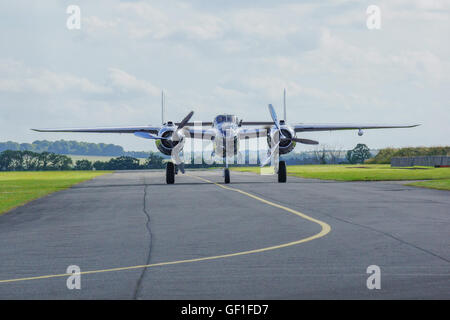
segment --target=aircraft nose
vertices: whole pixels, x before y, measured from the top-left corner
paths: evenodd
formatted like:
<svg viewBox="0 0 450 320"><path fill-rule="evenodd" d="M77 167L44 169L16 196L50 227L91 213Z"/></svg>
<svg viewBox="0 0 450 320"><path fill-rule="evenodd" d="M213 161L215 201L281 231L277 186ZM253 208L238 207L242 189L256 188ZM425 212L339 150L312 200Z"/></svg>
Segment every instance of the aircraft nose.
<svg viewBox="0 0 450 320"><path fill-rule="evenodd" d="M222 131L221 129L223 135L227 138L232 137L235 135L235 130L233 128L227 127L222 127Z"/></svg>

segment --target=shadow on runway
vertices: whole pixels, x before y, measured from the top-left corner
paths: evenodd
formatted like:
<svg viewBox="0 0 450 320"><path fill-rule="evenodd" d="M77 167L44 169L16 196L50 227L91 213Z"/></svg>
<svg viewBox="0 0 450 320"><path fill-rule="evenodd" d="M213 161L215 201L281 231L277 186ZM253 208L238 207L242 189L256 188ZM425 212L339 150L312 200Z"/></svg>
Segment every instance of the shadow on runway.
<svg viewBox="0 0 450 320"><path fill-rule="evenodd" d="M173 187L179 185L210 185L214 183L223 184L223 185L244 184L264 184L273 183L271 182L236 182L228 184L224 184L223 182L216 182L212 181L213 183L200 181L198 182L178 182L180 183L175 182L175 184L171 185L166 184L168 183L152 183L130 184L112 184L106 185L84 186L75 186L70 189L98 189L103 188L126 187L132 187L153 186L164 186Z"/></svg>
<svg viewBox="0 0 450 320"><path fill-rule="evenodd" d="M266 184L279 184L276 180L272 181L237 181L226 184L221 181L215 181L211 180L211 182L205 182L201 181L195 182L176 182L172 185L167 185L169 184L163 182L159 183L158 182L154 183L127 184L116 184L84 186L82 185L74 186L70 189L99 189L103 188L126 187L131 187L154 186L162 186L173 187L179 185L183 186L188 185L210 185L215 183L226 186L241 185ZM300 184L333 183L348 183L345 181L334 181L312 180L296 180L289 181L289 179L287 183L282 183L282 185L291 184Z"/></svg>

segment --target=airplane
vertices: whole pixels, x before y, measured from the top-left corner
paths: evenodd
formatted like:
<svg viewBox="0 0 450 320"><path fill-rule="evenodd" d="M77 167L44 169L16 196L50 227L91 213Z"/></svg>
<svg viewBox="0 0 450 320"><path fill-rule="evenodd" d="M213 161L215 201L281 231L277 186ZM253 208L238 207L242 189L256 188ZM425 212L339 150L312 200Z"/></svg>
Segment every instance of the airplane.
<svg viewBox="0 0 450 320"><path fill-rule="evenodd" d="M278 182L282 183L286 182L286 161L278 161L278 155L288 153L295 149L296 143L312 145L318 145L318 141L297 137L296 133L323 131L348 130L358 130L358 135L362 137L364 129L411 128L419 125L400 125L378 124L371 125L359 124L312 124L302 123L290 125L286 122L286 95L284 91L284 119L279 120L272 103L268 107L272 121L259 121L249 122L238 119L235 115L225 114L217 115L212 122L189 122L193 115L193 110L180 122L164 121L164 93L162 93L161 113L162 117L162 125L156 126L101 127L91 128L31 129L38 132L68 132L91 133L130 133L141 138L154 140L159 151L166 155L172 156L172 160L166 163L166 184L175 184L175 175L180 171L184 173L184 162L178 157L183 148L185 137L213 141L213 151L212 156L220 156L225 162L223 178L226 184L230 183L229 158L237 155L240 141L246 139L266 137L269 148L267 158L261 163L261 167L274 162L274 171L278 176Z"/></svg>

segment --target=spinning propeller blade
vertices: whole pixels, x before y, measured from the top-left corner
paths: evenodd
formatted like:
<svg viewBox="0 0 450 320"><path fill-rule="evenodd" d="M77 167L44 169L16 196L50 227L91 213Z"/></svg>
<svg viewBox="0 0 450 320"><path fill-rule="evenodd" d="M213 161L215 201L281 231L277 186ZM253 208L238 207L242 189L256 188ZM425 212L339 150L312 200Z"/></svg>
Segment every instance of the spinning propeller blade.
<svg viewBox="0 0 450 320"><path fill-rule="evenodd" d="M299 143L311 145L316 145L320 143L317 141L293 137L290 138L285 136L281 130L276 112L272 104L269 104L269 111L271 115L273 121L276 128L279 132L280 136L280 139L294 141Z"/></svg>
<svg viewBox="0 0 450 320"><path fill-rule="evenodd" d="M269 111L275 126L278 130L280 130L279 123L277 116L277 115L272 104L269 104L268 109L269 107Z"/></svg>
<svg viewBox="0 0 450 320"><path fill-rule="evenodd" d="M148 139L158 140L159 139L163 139L167 140L168 138L157 136L151 134L147 132L141 131L136 131L138 132L134 132L134 135L141 138Z"/></svg>
<svg viewBox="0 0 450 320"><path fill-rule="evenodd" d="M290 140L300 143L304 144L313 145L318 145L319 143L318 141L306 139L298 138L291 138Z"/></svg>
<svg viewBox="0 0 450 320"><path fill-rule="evenodd" d="M193 115L194 113L194 111L191 111L179 124L177 128L177 130L182 129L189 121Z"/></svg>

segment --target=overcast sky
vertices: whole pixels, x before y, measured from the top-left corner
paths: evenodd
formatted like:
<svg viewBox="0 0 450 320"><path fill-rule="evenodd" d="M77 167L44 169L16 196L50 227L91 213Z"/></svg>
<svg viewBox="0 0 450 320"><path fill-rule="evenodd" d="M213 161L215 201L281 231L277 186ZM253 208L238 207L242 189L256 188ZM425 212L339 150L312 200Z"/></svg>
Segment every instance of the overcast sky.
<svg viewBox="0 0 450 320"><path fill-rule="evenodd" d="M248 121L269 121L267 104L272 102L281 114L283 88L287 89L288 123L309 122L423 124L418 128L368 131L360 138L356 132L306 133L302 137L317 139L325 145L352 148L358 143L366 143L369 147L449 145L450 132L450 1L415 0L359 1L336 0L328 1L229 1L128 1L106 0L63 1L59 0L33 1L0 1L0 141L32 142L39 139L56 140L60 139L121 144L126 150L155 150L153 142L128 135L100 134L48 134L32 132L29 128L134 125L160 125L160 90L166 91L167 120L179 121L191 110L195 111L194 120L210 121L218 113L232 113ZM74 4L81 8L81 30L68 30L66 6ZM369 30L366 25L368 5L378 5L381 10L381 30ZM296 151L312 149L305 145L296 147Z"/></svg>

